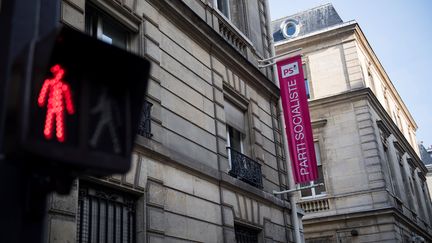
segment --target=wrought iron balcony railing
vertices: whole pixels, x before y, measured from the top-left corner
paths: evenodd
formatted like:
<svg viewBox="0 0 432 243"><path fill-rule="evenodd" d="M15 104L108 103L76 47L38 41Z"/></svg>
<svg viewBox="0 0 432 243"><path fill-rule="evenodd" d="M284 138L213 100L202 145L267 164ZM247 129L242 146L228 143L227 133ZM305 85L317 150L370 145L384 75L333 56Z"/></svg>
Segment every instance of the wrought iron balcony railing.
<svg viewBox="0 0 432 243"><path fill-rule="evenodd" d="M231 164L231 169L229 172L230 175L243 181L258 188L262 188L262 178L261 165L255 161L241 153L229 147L227 147Z"/></svg>
<svg viewBox="0 0 432 243"><path fill-rule="evenodd" d="M138 129L138 134L147 138L151 138L153 135L151 132L151 108L153 105L153 104L147 101L144 101L144 102L141 113L141 118Z"/></svg>

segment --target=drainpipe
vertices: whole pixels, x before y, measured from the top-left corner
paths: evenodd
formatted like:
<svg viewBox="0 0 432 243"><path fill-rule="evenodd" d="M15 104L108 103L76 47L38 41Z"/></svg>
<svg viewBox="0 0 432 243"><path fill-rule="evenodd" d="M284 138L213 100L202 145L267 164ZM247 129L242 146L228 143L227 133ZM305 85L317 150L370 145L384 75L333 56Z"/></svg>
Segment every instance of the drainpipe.
<svg viewBox="0 0 432 243"><path fill-rule="evenodd" d="M294 231L294 238L296 243L300 243L303 242L301 236L300 232L300 228L298 216L297 203L295 199L295 193L288 193L289 199L291 206L291 222L293 223ZM270 38L270 56L275 58L275 52L274 45L271 28L270 27L270 14L269 9L268 0L265 0L265 6L266 14L268 21L266 26L267 28L267 32ZM288 162L288 158L289 154L287 144L287 139L285 129L282 132L283 141L284 145L284 151L286 159L286 162L288 166L287 168L292 168ZM295 189L294 179L292 175L291 170L288 170L287 177L288 184L290 189ZM280 87L278 82L275 81L278 80L277 73L277 69L275 64L273 64L273 79L278 87ZM279 118L281 122L283 127L285 128L285 123L284 118L282 112L279 112ZM282 104L280 98L278 102L278 107L279 111L282 111Z"/></svg>

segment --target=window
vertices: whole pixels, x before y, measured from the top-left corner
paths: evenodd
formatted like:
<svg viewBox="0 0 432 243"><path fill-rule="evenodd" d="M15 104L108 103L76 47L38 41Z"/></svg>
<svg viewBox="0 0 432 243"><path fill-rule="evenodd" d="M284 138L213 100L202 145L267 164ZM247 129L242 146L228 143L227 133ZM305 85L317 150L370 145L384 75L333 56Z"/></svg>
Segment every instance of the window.
<svg viewBox="0 0 432 243"><path fill-rule="evenodd" d="M232 149L238 151L236 152L244 153L243 144L243 137L244 135L240 132L238 131L234 128L228 125L227 126L227 146Z"/></svg>
<svg viewBox="0 0 432 243"><path fill-rule="evenodd" d="M318 184L320 183L324 183L323 167L322 164L320 151L319 144L318 142L315 142L314 145L316 156L318 171L318 179L315 181L301 184L301 187ZM318 186L301 190L301 195L303 198L307 198L311 197L312 198L326 195L326 190L325 185L321 185L323 186Z"/></svg>
<svg viewBox="0 0 432 243"><path fill-rule="evenodd" d="M224 108L226 119L227 127L226 125L227 133L227 148L229 149L228 153L228 157L231 168L232 166L232 158L231 153L235 152L243 154L246 154L245 141L246 143L246 120L245 111L240 108L235 104L225 100Z"/></svg>
<svg viewBox="0 0 432 243"><path fill-rule="evenodd" d="M227 18L240 30L244 33L242 34L248 35L247 19L246 6L246 1L244 0L215 0L215 3L218 10Z"/></svg>
<svg viewBox="0 0 432 243"><path fill-rule="evenodd" d="M144 101L144 102L141 113L141 118L138 129L138 134L145 137L150 138L154 135L151 132L151 108L153 105L153 104L147 101Z"/></svg>
<svg viewBox="0 0 432 243"><path fill-rule="evenodd" d="M384 152L385 159L388 165L390 173L390 180L394 189L396 196L401 197L400 190L395 183L396 174L395 170L394 163L391 162L389 154L389 150L387 144L386 138L389 137L386 135L382 135L382 140ZM385 136L385 140L383 140L383 136ZM383 133L380 129L380 133L381 133L384 134Z"/></svg>
<svg viewBox="0 0 432 243"><path fill-rule="evenodd" d="M303 66L304 79L305 83L305 87L306 91L307 99L310 99L311 97L310 83L309 80L308 72L307 68L308 68L306 64L301 65Z"/></svg>
<svg viewBox="0 0 432 243"><path fill-rule="evenodd" d="M284 21L283 21L280 26L281 31L284 37L288 39L291 38L295 37L298 35L300 28L300 27L297 20L292 19L288 19Z"/></svg>
<svg viewBox="0 0 432 243"><path fill-rule="evenodd" d="M243 226L237 224L236 223L234 227L235 229L235 236L237 243L258 243L258 235L260 231L258 230Z"/></svg>
<svg viewBox="0 0 432 243"><path fill-rule="evenodd" d="M227 18L230 18L230 15L229 0L217 0L216 2L218 10L224 14Z"/></svg>
<svg viewBox="0 0 432 243"><path fill-rule="evenodd" d="M292 36L295 34L296 30L296 25L293 23L292 22L288 23L285 27L285 31L287 35Z"/></svg>
<svg viewBox="0 0 432 243"><path fill-rule="evenodd" d="M237 106L230 102L226 101L224 107L226 116L227 140L227 150L229 165L229 174L234 177L261 189L262 187L262 181L261 164L252 159L247 156L248 147L247 125L248 127L245 111L242 110Z"/></svg>
<svg viewBox="0 0 432 243"><path fill-rule="evenodd" d="M116 46L124 49L128 48L127 42L128 44L129 32L125 28L118 23L111 17L103 13L92 6L86 5L86 32L95 37L105 42Z"/></svg>
<svg viewBox="0 0 432 243"><path fill-rule="evenodd" d="M255 161L244 154L244 135L240 132L234 128L227 124L227 140L228 158L230 170L229 173L230 175L248 183L258 188L262 188L262 177L261 164Z"/></svg>
<svg viewBox="0 0 432 243"><path fill-rule="evenodd" d="M235 104L228 101L225 101L224 105L224 109L226 118L227 128L227 146L237 151L238 152L245 153L246 148L245 148L247 125L245 111Z"/></svg>
<svg viewBox="0 0 432 243"><path fill-rule="evenodd" d="M412 209L413 207L413 202L412 193L410 189L408 176L404 166L404 162L403 159L402 154L397 148L396 152L397 158L399 162L400 167L400 171L402 179L402 183L401 187L402 187L405 193L406 199L408 202L410 208Z"/></svg>
<svg viewBox="0 0 432 243"><path fill-rule="evenodd" d="M411 167L411 182L410 180L411 185L411 189L414 193L413 192L416 201L418 202L417 207L417 211L422 218L425 218L425 214L423 210L424 209L423 206L424 200L422 200L421 195L420 188L416 178L416 174L414 169L415 168Z"/></svg>
<svg viewBox="0 0 432 243"><path fill-rule="evenodd" d="M95 242L93 243L112 242L128 242L133 243L137 240L135 238L136 232L136 215L135 211L136 203L136 199L122 192L116 191L94 186L90 187L83 183L80 185L79 194L77 216L77 241L80 243Z"/></svg>

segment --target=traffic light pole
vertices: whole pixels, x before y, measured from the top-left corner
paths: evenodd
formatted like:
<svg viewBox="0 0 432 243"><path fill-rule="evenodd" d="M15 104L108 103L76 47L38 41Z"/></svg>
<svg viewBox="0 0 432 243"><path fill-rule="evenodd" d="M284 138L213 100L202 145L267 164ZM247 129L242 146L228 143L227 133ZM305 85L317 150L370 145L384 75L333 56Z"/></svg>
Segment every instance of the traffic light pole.
<svg viewBox="0 0 432 243"><path fill-rule="evenodd" d="M10 89L13 78L17 73L20 78L29 79L31 72L34 44L39 36L48 32L59 23L60 2L56 0L2 0L0 16L0 64L0 194L2 198L0 206L3 210L0 220L0 242L41 242L44 234L46 203L46 197L49 191L50 178L22 165L27 161L23 161L19 164L14 164L6 160L4 155L5 141L6 118L8 110L8 100L12 94Z"/></svg>
<svg viewBox="0 0 432 243"><path fill-rule="evenodd" d="M43 239L46 213L46 198L49 193L55 191L61 194L67 194L74 178L78 175L104 175L127 172L131 164L131 155L136 132L140 119L140 113L147 88L150 66L150 62L142 57L128 52L65 26L60 26L60 0L3 0L0 15L0 181L0 206L3 210L0 220L0 236L0 242L39 242ZM108 128L110 138L101 138L101 130L109 126L116 127L116 132ZM64 119L63 107L71 115L69 119ZM102 111L95 115L91 111L100 106ZM121 119L113 119L113 109ZM109 114L108 124L104 114ZM120 64L109 60L121 60ZM53 73L46 77L48 69ZM54 81L44 85L46 80Z"/></svg>

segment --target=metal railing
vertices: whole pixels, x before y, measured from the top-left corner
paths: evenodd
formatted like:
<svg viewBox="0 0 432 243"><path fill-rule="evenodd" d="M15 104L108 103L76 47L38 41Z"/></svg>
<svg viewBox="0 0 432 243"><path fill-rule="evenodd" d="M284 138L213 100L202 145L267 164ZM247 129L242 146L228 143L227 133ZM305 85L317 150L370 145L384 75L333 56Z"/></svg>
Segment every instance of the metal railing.
<svg viewBox="0 0 432 243"><path fill-rule="evenodd" d="M151 108L153 105L153 104L147 101L144 101L144 102L141 113L141 118L138 129L138 134L147 138L151 138L153 135L151 132Z"/></svg>
<svg viewBox="0 0 432 243"><path fill-rule="evenodd" d="M136 242L136 237L135 204L135 200L119 193L103 190L97 190L84 187L79 190L77 222L77 243L88 243L92 242L97 243L101 242L134 243Z"/></svg>
<svg viewBox="0 0 432 243"><path fill-rule="evenodd" d="M227 147L228 152L230 156L231 168L229 172L230 175L243 181L258 188L262 188L262 176L261 165L257 162L243 154L229 147Z"/></svg>

